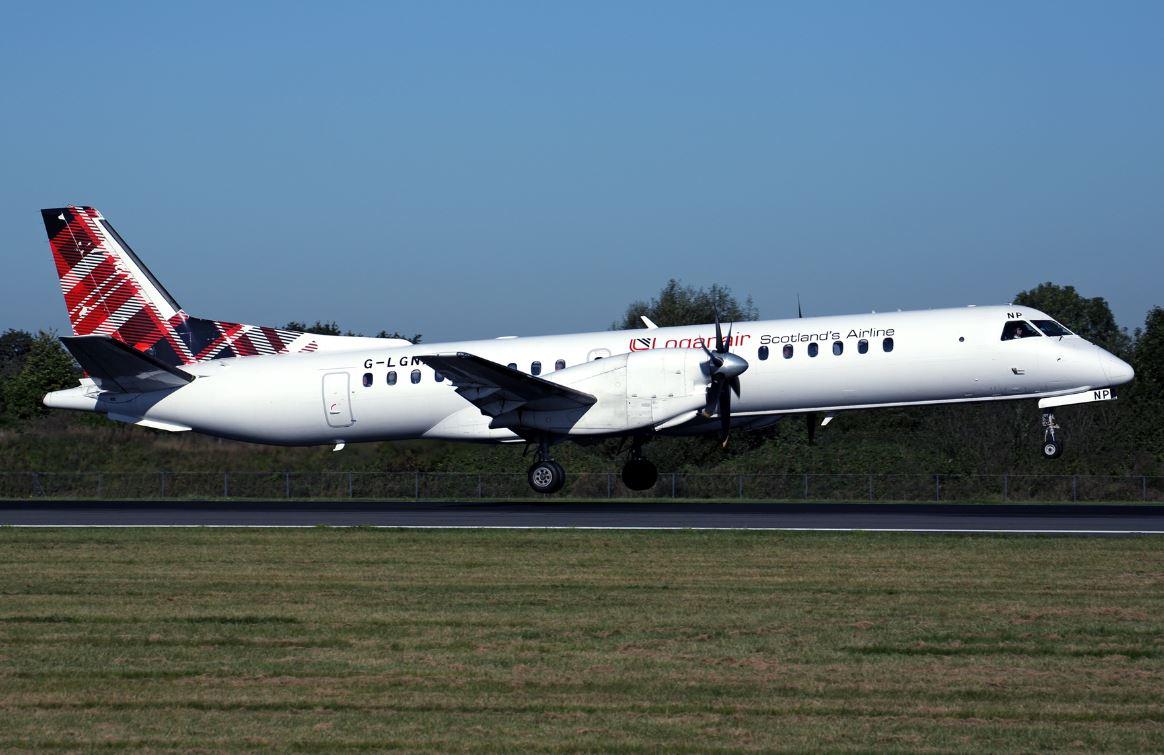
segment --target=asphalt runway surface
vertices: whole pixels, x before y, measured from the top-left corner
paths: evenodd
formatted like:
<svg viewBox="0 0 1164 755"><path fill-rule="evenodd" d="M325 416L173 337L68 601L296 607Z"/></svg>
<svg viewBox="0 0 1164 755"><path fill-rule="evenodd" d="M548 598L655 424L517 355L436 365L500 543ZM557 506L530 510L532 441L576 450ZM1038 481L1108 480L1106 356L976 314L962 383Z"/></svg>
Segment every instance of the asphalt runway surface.
<svg viewBox="0 0 1164 755"><path fill-rule="evenodd" d="M666 501L557 503L553 502L277 501L104 501L16 500L0 502L0 525L46 527L275 527L354 526L434 528L727 529L760 529L802 531L870 531L1061 534L1164 534L1164 505L1051 505L811 503L687 503Z"/></svg>

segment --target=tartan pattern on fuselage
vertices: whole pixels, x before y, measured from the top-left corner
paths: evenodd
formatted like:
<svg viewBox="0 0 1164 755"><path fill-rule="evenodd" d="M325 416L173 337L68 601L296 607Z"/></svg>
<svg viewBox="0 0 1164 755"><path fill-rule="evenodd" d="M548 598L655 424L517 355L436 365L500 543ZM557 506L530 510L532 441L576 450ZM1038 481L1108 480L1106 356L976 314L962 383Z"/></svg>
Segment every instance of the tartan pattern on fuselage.
<svg viewBox="0 0 1164 755"><path fill-rule="evenodd" d="M41 210L74 335L107 335L173 366L232 357L285 353L302 332L196 318L184 312L95 208L73 206Z"/></svg>

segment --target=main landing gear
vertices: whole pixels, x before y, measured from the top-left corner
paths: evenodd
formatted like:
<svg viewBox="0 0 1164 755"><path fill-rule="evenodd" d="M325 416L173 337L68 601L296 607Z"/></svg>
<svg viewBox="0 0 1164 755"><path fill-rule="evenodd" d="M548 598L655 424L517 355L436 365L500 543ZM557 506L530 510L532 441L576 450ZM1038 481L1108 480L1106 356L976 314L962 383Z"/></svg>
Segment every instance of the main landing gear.
<svg viewBox="0 0 1164 755"><path fill-rule="evenodd" d="M643 438L635 437L630 453L630 457L624 466L621 475L624 485L631 490L646 490L654 487L658 478L658 471L655 465L643 457L642 452Z"/></svg>
<svg viewBox="0 0 1164 755"><path fill-rule="evenodd" d="M565 482L565 472L563 467L551 457L549 439L543 438L538 440L537 460L528 470L527 479L532 491L541 494L552 494L561 490ZM651 489L657 483L658 473L656 466L642 455L642 448L645 438L635 438L630 452L630 456L623 468L621 478L625 486L629 489L638 491Z"/></svg>
<svg viewBox="0 0 1164 755"><path fill-rule="evenodd" d="M528 470L527 477L530 486L536 493L551 494L560 490L565 482L565 472L563 467L551 458L549 451L549 441L544 438L539 441L537 460Z"/></svg>
<svg viewBox="0 0 1164 755"><path fill-rule="evenodd" d="M1050 459L1058 458L1062 454L1064 447L1062 436L1055 431L1062 429L1055 421L1054 412L1047 410L1042 413L1041 424L1044 434L1043 444L1042 448L1043 458Z"/></svg>

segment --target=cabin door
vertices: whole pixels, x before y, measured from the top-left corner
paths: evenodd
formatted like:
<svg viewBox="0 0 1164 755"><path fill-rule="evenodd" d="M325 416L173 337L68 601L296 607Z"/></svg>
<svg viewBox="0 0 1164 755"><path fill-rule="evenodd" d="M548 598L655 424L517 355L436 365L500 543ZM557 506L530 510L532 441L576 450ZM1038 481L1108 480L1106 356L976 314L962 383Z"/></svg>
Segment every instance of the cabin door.
<svg viewBox="0 0 1164 755"><path fill-rule="evenodd" d="M351 410L349 376L346 372L327 373L323 377L323 399L325 415L328 425L332 427L346 427L351 425L353 421Z"/></svg>

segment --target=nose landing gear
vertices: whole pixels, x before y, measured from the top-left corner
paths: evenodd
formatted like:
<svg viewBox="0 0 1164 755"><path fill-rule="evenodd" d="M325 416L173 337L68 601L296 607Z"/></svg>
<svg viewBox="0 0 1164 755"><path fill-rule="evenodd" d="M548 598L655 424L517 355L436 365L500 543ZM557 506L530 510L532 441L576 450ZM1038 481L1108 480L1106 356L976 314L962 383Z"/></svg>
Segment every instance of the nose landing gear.
<svg viewBox="0 0 1164 755"><path fill-rule="evenodd" d="M1044 434L1043 444L1042 448L1043 458L1050 459L1058 458L1063 452L1064 446L1062 437L1055 432L1061 429L1055 420L1054 414L1051 410L1047 410L1042 413L1041 424Z"/></svg>

